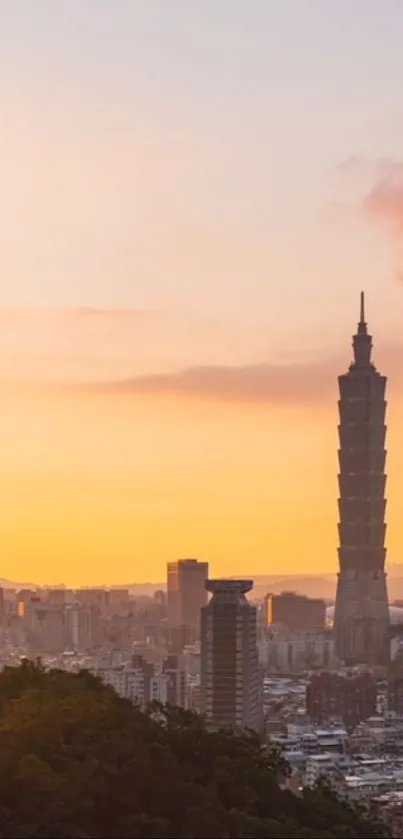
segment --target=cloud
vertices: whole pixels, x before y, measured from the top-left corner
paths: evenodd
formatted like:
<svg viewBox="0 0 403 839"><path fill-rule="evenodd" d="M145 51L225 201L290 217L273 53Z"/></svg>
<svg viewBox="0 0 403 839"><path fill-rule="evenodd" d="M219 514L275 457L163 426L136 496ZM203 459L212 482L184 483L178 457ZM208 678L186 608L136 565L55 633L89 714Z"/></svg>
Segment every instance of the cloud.
<svg viewBox="0 0 403 839"><path fill-rule="evenodd" d="M369 158L358 154L354 154L339 162L336 168L339 174L362 178L376 179L394 176L402 172L403 168L403 162L390 157Z"/></svg>
<svg viewBox="0 0 403 839"><path fill-rule="evenodd" d="M36 308L0 308L0 380L23 381L45 381L49 379L86 381L88 377L125 375L130 371L141 372L144 366L151 363L150 356L160 333L165 340L169 351L169 335L174 332L174 315L154 310L96 307Z"/></svg>
<svg viewBox="0 0 403 839"><path fill-rule="evenodd" d="M298 364L261 364L232 367L228 366L215 366L193 367L166 374L136 377L103 385L104 389L111 392L139 394L166 394L176 396L184 396L225 401L259 402L311 400L322 396L329 388L320 365Z"/></svg>
<svg viewBox="0 0 403 839"><path fill-rule="evenodd" d="M217 366L192 367L169 373L141 376L85 386L85 391L124 395L165 395L217 401L252 402L258 403L311 401L319 399L334 388L334 377L330 379L324 376L320 365L297 364L293 365L260 364L235 367Z"/></svg>
<svg viewBox="0 0 403 839"><path fill-rule="evenodd" d="M282 361L272 333L269 341L266 323L244 324L195 312L185 313L172 310L88 307L30 308L0 309L0 383L47 386L49 382L68 387L81 384L122 380L144 376L168 374L173 370L188 368L257 364L271 352L270 361ZM304 362L305 356L299 350L299 360Z"/></svg>
<svg viewBox="0 0 403 839"><path fill-rule="evenodd" d="M58 323L62 321L67 324L72 322L97 321L115 322L120 325L124 321L140 321L154 317L160 313L148 309L118 308L87 307L83 306L79 307L28 307L0 308L0 321L20 322L25 325L27 321L33 324L39 324L45 320L48 326L52 321Z"/></svg>
<svg viewBox="0 0 403 839"><path fill-rule="evenodd" d="M267 328L242 331L226 323L205 321L156 310L74 307L63 309L0 309L0 383L35 388L40 392L120 396L167 396L205 401L289 405L313 405L336 401L337 375L348 369L350 359L347 347L338 345L310 348L300 345L288 346L286 351L268 350ZM375 360L380 370L389 373L393 382L403 384L403 343L379 341L379 354L377 343Z"/></svg>
<svg viewBox="0 0 403 839"><path fill-rule="evenodd" d="M381 158L371 159L357 155L353 155L338 165L338 171L351 177L356 176L363 185L364 195L362 202L362 208L365 215L376 223L380 224L389 237L394 251L395 275L399 281L403 281L403 161L385 157Z"/></svg>
<svg viewBox="0 0 403 839"><path fill-rule="evenodd" d="M364 212L372 219L382 224L384 228L390 237L394 251L395 275L399 282L403 282L403 163L396 166L394 170L389 174L376 181L366 195L363 204Z"/></svg>
<svg viewBox="0 0 403 839"><path fill-rule="evenodd" d="M364 208L368 214L375 218L386 222L391 225L392 232L400 239L403 235L403 166L402 171L399 176L389 176L380 180L373 186L365 197L364 202Z"/></svg>
<svg viewBox="0 0 403 839"><path fill-rule="evenodd" d="M191 367L170 373L142 376L84 386L85 392L125 395L159 395L163 394L175 397L185 397L206 400L251 403L295 404L318 403L336 398L337 375L348 369L348 361L344 355L335 354L316 361L236 366L209 366ZM394 382L403 379L400 362L403 351L403 345L390 345L384 347L381 369L392 369Z"/></svg>

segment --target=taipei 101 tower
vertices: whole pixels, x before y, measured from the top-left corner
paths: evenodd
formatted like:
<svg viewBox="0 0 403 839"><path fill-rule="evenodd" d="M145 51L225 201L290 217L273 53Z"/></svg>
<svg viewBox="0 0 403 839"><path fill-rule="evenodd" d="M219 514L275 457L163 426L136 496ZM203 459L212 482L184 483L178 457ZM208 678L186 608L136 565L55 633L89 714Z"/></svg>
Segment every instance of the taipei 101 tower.
<svg viewBox="0 0 403 839"><path fill-rule="evenodd" d="M385 488L386 483L385 466L386 455L385 446L386 428L385 423L386 403L385 398L386 378L377 371L371 359L372 339L368 333L364 307L364 294L361 292L360 319L353 340L354 357L347 373L339 376L339 477L339 566L334 623L336 653L341 661L348 665L364 663L370 665L387 664L389 656L388 632L389 616L385 568L385 513L386 509Z"/></svg>

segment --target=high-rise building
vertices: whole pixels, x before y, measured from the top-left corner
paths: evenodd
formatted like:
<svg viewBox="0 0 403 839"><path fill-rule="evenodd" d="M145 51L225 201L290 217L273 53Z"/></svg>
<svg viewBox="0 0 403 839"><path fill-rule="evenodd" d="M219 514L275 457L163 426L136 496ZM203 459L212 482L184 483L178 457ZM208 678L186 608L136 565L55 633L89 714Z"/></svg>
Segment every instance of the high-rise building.
<svg viewBox="0 0 403 839"><path fill-rule="evenodd" d="M109 590L102 588L84 588L76 590L75 595L76 601L86 606L97 605L103 610L109 605L110 595Z"/></svg>
<svg viewBox="0 0 403 839"><path fill-rule="evenodd" d="M61 606L67 603L75 601L74 592L65 588L61 586L59 587L46 589L43 595L45 600L54 604Z"/></svg>
<svg viewBox="0 0 403 839"><path fill-rule="evenodd" d="M246 580L211 580L206 582L206 587L213 595L209 603L202 608L201 629L201 710L205 716L207 725L213 728L247 728L259 730L261 725L261 690L257 643L257 609L246 599L245 594L252 589L253 582Z"/></svg>
<svg viewBox="0 0 403 839"><path fill-rule="evenodd" d="M170 655L163 661L163 673L166 677L167 681L167 703L184 708L188 708L188 683L187 672L184 666L184 663L180 656L174 655Z"/></svg>
<svg viewBox="0 0 403 839"><path fill-rule="evenodd" d="M353 339L354 358L347 373L339 376L339 440L340 444L339 453L339 567L334 624L336 652L340 660L348 664L366 663L385 664L389 655L389 644L387 634L389 619L385 566L385 483L385 441L386 431L385 420L386 404L385 399L386 377L379 374L371 360L372 338L368 333L364 309L364 296L362 292L358 327Z"/></svg>
<svg viewBox="0 0 403 839"><path fill-rule="evenodd" d="M328 672L323 672L312 675L307 688L307 712L316 721L322 723L337 718L341 718L348 729L353 729L362 721L367 719L375 713L377 692L376 681L369 672L341 674Z"/></svg>
<svg viewBox="0 0 403 839"><path fill-rule="evenodd" d="M388 696L387 703L388 711L394 712L399 715L403 715L403 657L401 652L391 663L388 675Z"/></svg>
<svg viewBox="0 0 403 839"><path fill-rule="evenodd" d="M65 648L66 637L65 630L65 616L64 609L56 604L32 600L27 606L24 616L29 633L30 642L33 648L39 651L48 652L62 652Z"/></svg>
<svg viewBox="0 0 403 839"><path fill-rule="evenodd" d="M102 637L101 626L101 611L99 607L95 605L87 606L77 603L72 603L65 606L66 647L70 650L88 650L100 645Z"/></svg>
<svg viewBox="0 0 403 839"><path fill-rule="evenodd" d="M132 656L131 667L126 671L127 683L126 696L141 705L146 706L154 697L151 690L151 681L155 674L155 669L153 665L145 660L143 656L136 654Z"/></svg>
<svg viewBox="0 0 403 839"><path fill-rule="evenodd" d="M323 599L312 598L292 592L283 592L280 594L268 594L265 599L266 613L266 625L278 624L286 627L292 631L299 631L315 629L319 630L323 630L325 626L326 614L326 605Z"/></svg>
<svg viewBox="0 0 403 839"><path fill-rule="evenodd" d="M193 640L199 636L200 630L200 618L201 608L206 605L207 601L206 581L208 577L208 563L199 561L195 559L184 559L168 563L167 570L167 614L169 631L179 627L185 627L192 630ZM184 636L189 635L189 631L184 631Z"/></svg>
<svg viewBox="0 0 403 839"><path fill-rule="evenodd" d="M388 679L388 711L394 711L396 714L403 715L403 673L398 674L396 673Z"/></svg>
<svg viewBox="0 0 403 839"><path fill-rule="evenodd" d="M336 664L334 657L334 643L331 631L326 629L321 632L316 629L304 631L275 630L271 631L267 629L265 633L261 635L258 646L260 664L266 672L289 673L296 673L317 668L330 668Z"/></svg>

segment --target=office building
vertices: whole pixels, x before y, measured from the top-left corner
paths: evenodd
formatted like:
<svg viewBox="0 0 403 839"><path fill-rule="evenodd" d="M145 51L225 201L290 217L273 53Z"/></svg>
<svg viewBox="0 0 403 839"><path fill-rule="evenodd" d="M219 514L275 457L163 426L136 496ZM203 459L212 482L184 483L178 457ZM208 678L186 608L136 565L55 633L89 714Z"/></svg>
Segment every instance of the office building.
<svg viewBox="0 0 403 839"><path fill-rule="evenodd" d="M385 491L385 443L386 431L385 420L386 404L385 400L386 378L377 371L371 359L372 339L368 333L364 309L364 295L361 294L360 318L357 331L353 338L353 360L347 373L339 376L339 444L339 565L334 624L336 652L340 660L347 664L386 664L389 658L389 644L387 636L389 619L385 566L385 512L386 508Z"/></svg>
<svg viewBox="0 0 403 839"><path fill-rule="evenodd" d="M75 596L78 603L88 606L99 606L103 611L109 605L110 595L109 590L101 588L85 588L77 590Z"/></svg>
<svg viewBox="0 0 403 839"><path fill-rule="evenodd" d="M136 703L142 706L146 706L152 699L156 698L151 688L151 683L155 673L154 666L150 663L140 654L134 654L132 658L130 666L126 668L126 696Z"/></svg>
<svg viewBox="0 0 403 839"><path fill-rule="evenodd" d="M286 629L270 632L268 628L261 636L258 645L260 666L268 673L290 674L320 668L328 669L336 664L334 653L334 644L331 630L316 631L312 630L293 632Z"/></svg>
<svg viewBox="0 0 403 839"><path fill-rule="evenodd" d="M100 607L95 605L87 606L77 603L70 603L65 608L66 649L71 650L90 650L100 646L102 639L102 635L101 612Z"/></svg>
<svg viewBox="0 0 403 839"><path fill-rule="evenodd" d="M247 728L259 730L261 723L261 690L257 643L257 609L244 597L252 588L254 582L246 580L213 580L206 583L206 587L213 595L209 603L202 608L201 631L201 709L206 719L207 725L212 728Z"/></svg>
<svg viewBox="0 0 403 839"><path fill-rule="evenodd" d="M97 667L94 672L104 683L113 687L121 696L129 699L135 704L145 709L150 702L156 701L161 703L185 708L189 708L189 695L186 669L179 658L175 656L169 656L159 664L149 662L140 654L133 654L131 661L103 664Z"/></svg>
<svg viewBox="0 0 403 839"><path fill-rule="evenodd" d="M193 645L198 638L200 633L196 629L194 626L186 625L182 625L178 626L173 626L169 628L169 652L177 655L182 653L185 647Z"/></svg>
<svg viewBox="0 0 403 839"><path fill-rule="evenodd" d="M398 715L403 717L403 658L402 651L400 651L396 658L391 663L389 668L388 679L387 705L388 711L393 712Z"/></svg>
<svg viewBox="0 0 403 839"><path fill-rule="evenodd" d="M342 674L329 672L313 674L307 688L307 712L312 719L321 723L334 719L342 719L347 730L352 730L362 721L367 719L375 714L377 693L376 683L372 675L368 672Z"/></svg>
<svg viewBox="0 0 403 839"><path fill-rule="evenodd" d="M131 603L131 598L129 589L125 588L112 588L108 593L108 597L107 601L108 605L111 610L116 609L120 609L130 607Z"/></svg>
<svg viewBox="0 0 403 839"><path fill-rule="evenodd" d="M63 587L56 588L50 588L45 590L44 595L44 599L56 605L61 606L69 602L74 601L75 597L74 592Z"/></svg>
<svg viewBox="0 0 403 839"><path fill-rule="evenodd" d="M273 625L280 625L290 630L295 632L307 630L323 630L325 626L326 616L326 606L324 600L311 598L292 592L283 592L280 594L268 594L265 599L266 615L266 622L268 626Z"/></svg>
<svg viewBox="0 0 403 839"><path fill-rule="evenodd" d="M184 559L168 563L167 570L167 617L169 631L175 633L176 647L178 641L181 637L186 638L186 643L190 643L198 638L200 633L200 615L202 607L206 605L207 601L206 581L208 577L208 563L199 561L195 559ZM174 652L182 652L177 647Z"/></svg>
<svg viewBox="0 0 403 839"><path fill-rule="evenodd" d="M403 716L403 672L398 673L394 673L390 677L388 683L388 710L394 712L400 716Z"/></svg>
<svg viewBox="0 0 403 839"><path fill-rule="evenodd" d="M188 708L188 678L186 669L182 657L175 655L169 655L163 662L162 672L166 679L167 689L166 703L172 705L184 708Z"/></svg>
<svg viewBox="0 0 403 839"><path fill-rule="evenodd" d="M52 603L43 602L39 601L32 601L27 604L24 616L29 635L29 641L32 648L39 652L58 653L64 651L66 639L65 634L65 613L64 608Z"/></svg>

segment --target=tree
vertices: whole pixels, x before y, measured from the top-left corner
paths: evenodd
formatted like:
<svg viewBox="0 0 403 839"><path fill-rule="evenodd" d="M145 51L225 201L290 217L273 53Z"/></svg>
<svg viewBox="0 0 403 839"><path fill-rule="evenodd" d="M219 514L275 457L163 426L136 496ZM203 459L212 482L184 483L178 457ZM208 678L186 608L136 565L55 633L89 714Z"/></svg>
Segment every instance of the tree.
<svg viewBox="0 0 403 839"><path fill-rule="evenodd" d="M324 786L308 790L300 799L278 786L277 777L288 770L278 751L263 747L256 735L207 731L201 718L194 713L174 708L151 707L146 714L86 672L74 675L55 670L47 672L38 664L27 662L17 669L7 667L0 676L0 837L71 839L134 839L142 837L165 839L203 839L208 836L217 839L272 837L323 839L335 837L388 837L387 829L369 814L343 804Z"/></svg>

